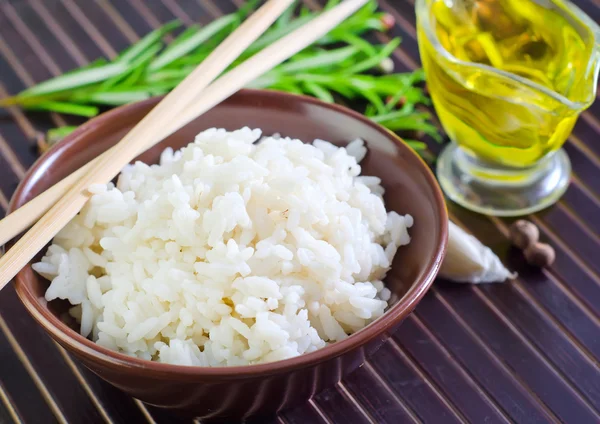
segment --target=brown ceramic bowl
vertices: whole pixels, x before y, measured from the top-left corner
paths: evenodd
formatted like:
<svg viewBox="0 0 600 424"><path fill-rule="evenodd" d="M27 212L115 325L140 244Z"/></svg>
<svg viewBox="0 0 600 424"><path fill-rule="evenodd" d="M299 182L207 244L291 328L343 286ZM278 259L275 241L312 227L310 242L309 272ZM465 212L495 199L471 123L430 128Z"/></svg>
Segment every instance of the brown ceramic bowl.
<svg viewBox="0 0 600 424"><path fill-rule="evenodd" d="M244 90L185 127L156 147L141 156L145 162L156 162L161 150L168 146L179 148L192 141L198 132L211 127L223 127L231 130L246 126L262 128L265 134L279 133L306 141L322 138L342 145L359 136L367 142L369 152L362 164L364 174L381 177L385 191L386 208L415 216L415 226L411 229L412 243L400 249L385 282L393 293L392 305L384 315L369 326L346 339L309 354L283 361L243 367L211 368L177 366L136 359L101 347L82 337L63 319L68 305L60 302L47 303L43 296L49 283L33 272L29 265L16 276L16 290L25 307L53 338L99 376L138 399L156 406L176 409L200 417L239 417L274 412L305 401L315 393L338 382L378 349L389 334L415 307L433 282L445 252L448 219L442 194L430 170L416 154L396 136L360 115L340 106L330 105L310 98L268 91ZM11 211L18 207L114 144L157 103L158 98L145 101L116 109L86 123L36 162L18 188L11 202Z"/></svg>

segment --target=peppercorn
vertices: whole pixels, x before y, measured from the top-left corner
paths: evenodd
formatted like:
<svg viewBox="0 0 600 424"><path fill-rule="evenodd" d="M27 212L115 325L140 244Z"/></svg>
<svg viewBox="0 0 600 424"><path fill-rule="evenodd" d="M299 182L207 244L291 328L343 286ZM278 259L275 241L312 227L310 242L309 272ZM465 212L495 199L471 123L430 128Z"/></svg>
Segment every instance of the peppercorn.
<svg viewBox="0 0 600 424"><path fill-rule="evenodd" d="M539 242L531 245L523 252L527 261L530 264L541 268L550 266L554 261L556 256L554 248L548 244Z"/></svg>
<svg viewBox="0 0 600 424"><path fill-rule="evenodd" d="M510 239L513 244L520 249L523 250L538 242L539 238L539 230L537 226L531 222L526 220L518 220L510 226Z"/></svg>

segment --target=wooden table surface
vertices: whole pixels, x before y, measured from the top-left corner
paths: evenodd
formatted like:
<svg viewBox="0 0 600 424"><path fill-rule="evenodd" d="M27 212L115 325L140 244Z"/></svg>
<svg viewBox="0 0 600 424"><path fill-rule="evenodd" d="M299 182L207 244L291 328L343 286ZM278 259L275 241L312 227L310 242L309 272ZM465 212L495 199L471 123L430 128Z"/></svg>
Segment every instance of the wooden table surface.
<svg viewBox="0 0 600 424"><path fill-rule="evenodd" d="M552 268L538 273L527 269L506 240L508 220L492 219L449 205L452 216L493 248L520 277L514 283L482 286L456 285L438 281L413 313L372 359L337 386L320 394L306 405L271 418L251 419L247 422L313 423L414 422L439 423L564 422L576 424L600 423L600 112L600 100L581 117L565 148L573 163L574 171L571 186L559 204L530 218L541 228L541 238L556 247L557 259ZM110 57L160 24L178 17L186 24L205 23L240 6L238 0L0 0L0 97L11 95L31 85L102 56ZM184 422L167 412L144 405L103 382L64 352L35 324L10 287L0 292L0 422L49 423L56 422L173 423ZM74 122L57 114L26 114L13 110L0 112L0 210L2 214L20 178L37 158L35 132ZM398 70L409 70L419 66L413 0L380 0L381 8L394 15L397 23L390 35L402 36L403 42L393 56ZM577 4L596 21L600 21L600 0L576 0ZM311 7L318 7L316 0L304 1Z"/></svg>

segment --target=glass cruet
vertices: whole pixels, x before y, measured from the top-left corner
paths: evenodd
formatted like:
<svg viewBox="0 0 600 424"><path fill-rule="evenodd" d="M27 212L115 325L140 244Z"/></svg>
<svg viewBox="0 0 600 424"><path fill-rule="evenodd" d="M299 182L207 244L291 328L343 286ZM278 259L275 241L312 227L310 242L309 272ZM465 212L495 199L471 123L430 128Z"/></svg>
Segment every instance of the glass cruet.
<svg viewBox="0 0 600 424"><path fill-rule="evenodd" d="M591 105L596 96L598 74L600 67L600 29L596 23L572 3L562 0L518 0L521 8L527 3L564 19L584 44L578 45L586 54L578 64L568 63L563 72L572 71L577 80L564 78L571 84L567 94L556 91L518 72L498 68L489 64L465 60L454 55L443 45L446 41L438 36L432 5L442 0L416 0L419 47L429 89L438 116L451 141L438 158L437 174L441 187L449 198L467 208L484 214L500 216L514 216L528 214L545 208L556 202L568 188L571 166L568 156L561 147L569 136L580 114ZM453 11L464 12L465 3L475 4L480 1L490 6L503 0L443 0L443 6ZM501 22L498 16L493 16L494 22Z"/></svg>

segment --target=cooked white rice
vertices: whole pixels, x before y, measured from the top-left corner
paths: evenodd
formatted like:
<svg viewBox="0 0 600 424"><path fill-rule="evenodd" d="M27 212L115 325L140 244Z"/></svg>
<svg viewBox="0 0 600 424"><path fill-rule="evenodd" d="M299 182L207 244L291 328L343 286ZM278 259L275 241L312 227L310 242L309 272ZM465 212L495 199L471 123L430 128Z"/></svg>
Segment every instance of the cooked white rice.
<svg viewBox="0 0 600 424"><path fill-rule="evenodd" d="M123 169L116 188L112 184L91 186L92 198L81 212L57 235L42 261L32 267L51 281L45 299L66 299L74 306L70 313L80 324L80 333L102 346L141 358L179 365L220 366L252 364L294 357L347 337L383 314L391 294L382 282L398 247L411 241L407 232L414 219L385 210L379 178L359 176L361 169L357 163L367 152L361 139L342 149L318 139L312 145L288 138L261 138L261 130L245 128L230 133L220 129L206 130L181 151L164 150L158 166L139 162Z"/></svg>

